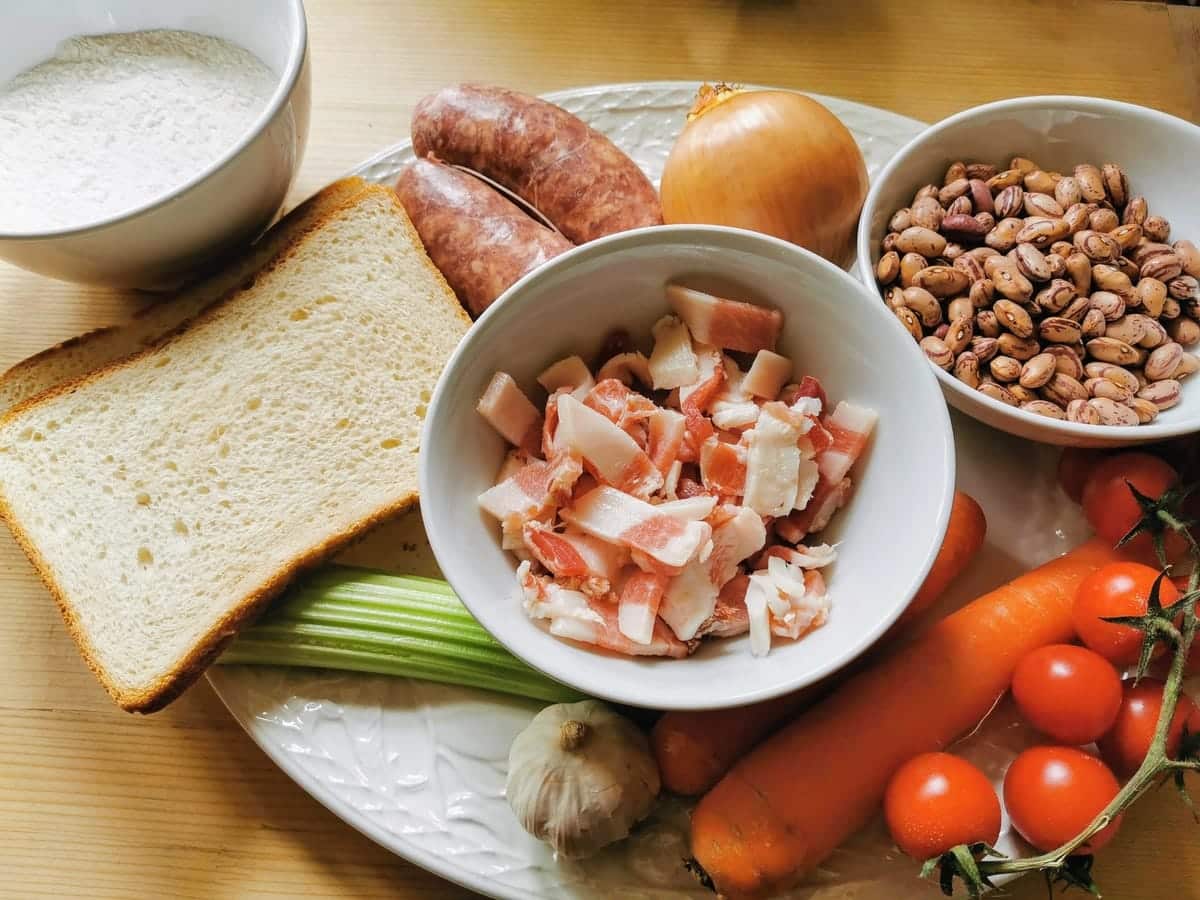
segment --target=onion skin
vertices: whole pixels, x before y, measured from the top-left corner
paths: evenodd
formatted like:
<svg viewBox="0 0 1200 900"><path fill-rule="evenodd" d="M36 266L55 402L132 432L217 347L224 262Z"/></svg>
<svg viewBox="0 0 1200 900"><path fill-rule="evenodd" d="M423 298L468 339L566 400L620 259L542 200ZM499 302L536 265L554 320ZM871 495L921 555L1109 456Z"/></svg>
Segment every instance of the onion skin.
<svg viewBox="0 0 1200 900"><path fill-rule="evenodd" d="M668 224L715 224L750 229L791 241L843 267L852 260L855 230L868 187L866 164L849 130L828 109L806 96L784 91L745 91L719 86L715 89L705 86L665 165L660 191L664 220Z"/></svg>

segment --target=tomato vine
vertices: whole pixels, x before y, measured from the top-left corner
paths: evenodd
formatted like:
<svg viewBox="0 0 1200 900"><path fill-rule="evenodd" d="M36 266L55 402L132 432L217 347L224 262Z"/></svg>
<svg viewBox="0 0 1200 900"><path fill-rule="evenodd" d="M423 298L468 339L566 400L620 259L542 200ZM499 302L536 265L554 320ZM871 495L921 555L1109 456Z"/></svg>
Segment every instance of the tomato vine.
<svg viewBox="0 0 1200 900"><path fill-rule="evenodd" d="M1141 517L1117 544L1123 546L1142 534L1149 535L1162 570L1151 591L1145 616L1110 617L1107 621L1136 628L1144 634L1135 678L1145 677L1156 649L1164 645L1172 655L1163 693L1163 702L1150 747L1143 763L1112 800L1075 838L1051 851L1024 858L1009 858L987 845L961 845L925 863L922 876L937 876L944 894L952 897L957 881L961 881L971 897L977 897L993 886L996 876L1042 872L1048 883L1080 888L1099 897L1099 890L1092 876L1093 856L1075 852L1151 788L1163 782L1172 782L1200 822L1200 815L1187 791L1185 773L1200 770L1200 734L1185 733L1176 759L1167 754L1168 737L1182 688L1188 656L1197 632L1197 600L1200 596L1200 548L1189 531L1193 523L1182 514L1182 505L1194 487L1170 489L1157 499L1148 497L1126 482L1141 511ZM1166 556L1165 538L1173 533L1185 541L1191 566L1186 590L1179 601L1164 609L1160 599L1160 588L1170 571Z"/></svg>

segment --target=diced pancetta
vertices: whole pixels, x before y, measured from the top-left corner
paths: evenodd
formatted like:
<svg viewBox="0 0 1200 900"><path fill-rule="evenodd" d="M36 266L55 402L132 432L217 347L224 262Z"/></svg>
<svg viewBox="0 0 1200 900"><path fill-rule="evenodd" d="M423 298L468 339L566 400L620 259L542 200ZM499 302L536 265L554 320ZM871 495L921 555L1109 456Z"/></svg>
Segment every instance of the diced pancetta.
<svg viewBox="0 0 1200 900"><path fill-rule="evenodd" d="M680 408L685 417L685 440L679 456L686 461L698 461L701 445L715 433L715 428L705 413L723 388L726 374L721 353L714 348L704 347L698 349L697 353L700 364L700 377L696 383L680 388Z"/></svg>
<svg viewBox="0 0 1200 900"><path fill-rule="evenodd" d="M767 572L759 571L749 576L747 589L743 599L746 608L751 652L754 657L761 657L768 654L771 646L771 629L770 612L768 608L768 597L775 590L774 585Z"/></svg>
<svg viewBox="0 0 1200 900"><path fill-rule="evenodd" d="M666 290L667 300L673 311L682 318L694 339L698 342L736 351L753 352L763 349L773 350L784 320L780 311L743 302L730 300L678 285L667 285Z"/></svg>
<svg viewBox="0 0 1200 900"><path fill-rule="evenodd" d="M652 386L657 390L669 390L696 382L699 377L698 363L687 328L679 318L666 315L653 326L654 347L648 362Z"/></svg>
<svg viewBox="0 0 1200 900"><path fill-rule="evenodd" d="M766 534L761 518L746 507L739 507L734 515L712 533L713 548L707 559L690 562L668 585L659 613L677 637L685 641L693 638L700 627L713 613L718 595L722 587L738 573L738 565L761 548L765 542Z"/></svg>
<svg viewBox="0 0 1200 900"><path fill-rule="evenodd" d="M827 399L824 389L819 380L812 376L804 375L799 383L785 385L779 396L780 401L790 406L794 404L799 398L808 397L817 400L821 406L815 411L818 415L827 404Z"/></svg>
<svg viewBox="0 0 1200 900"><path fill-rule="evenodd" d="M722 442L713 437L706 441L701 448L700 461L701 479L706 490L729 496L741 496L746 490L748 456L746 448L742 445Z"/></svg>
<svg viewBox="0 0 1200 900"><path fill-rule="evenodd" d="M703 495L695 497L664 502L656 505L656 509L662 514L669 515L684 521L701 521L706 519L712 514L717 502L717 497L708 495Z"/></svg>
<svg viewBox="0 0 1200 900"><path fill-rule="evenodd" d="M612 603L590 599L582 592L562 587L550 579L534 575L527 561L518 568L517 576L526 613L532 618L549 620L549 632L554 635L591 644L625 654L685 657L689 651L687 645L677 640L662 623L656 622L649 642L635 643L619 632L617 613Z"/></svg>
<svg viewBox="0 0 1200 900"><path fill-rule="evenodd" d="M841 482L829 486L827 493L822 497L820 503L815 502L816 498L798 515L803 516L811 511L812 516L807 525L806 534L821 532L829 523L834 513L841 508L848 501L852 491L852 481L848 478L844 478ZM818 490L822 483L818 482Z"/></svg>
<svg viewBox="0 0 1200 900"><path fill-rule="evenodd" d="M675 466L680 465L678 458L685 434L685 417L681 414L670 409L656 408L647 419L647 444L646 451L657 468L666 477Z"/></svg>
<svg viewBox="0 0 1200 900"><path fill-rule="evenodd" d="M801 544L794 547L779 545L772 547L768 552L767 556L776 556L793 565L806 569L822 568L833 563L836 559L836 546L824 544L810 546Z"/></svg>
<svg viewBox="0 0 1200 900"><path fill-rule="evenodd" d="M776 399L785 385L791 377L793 368L791 360L768 349L758 350L758 352L742 383L743 389L749 394L768 400Z"/></svg>
<svg viewBox="0 0 1200 900"><path fill-rule="evenodd" d="M671 500L678 499L677 489L682 471L683 464L680 460L676 459L672 464L665 477L662 492L664 496Z"/></svg>
<svg viewBox="0 0 1200 900"><path fill-rule="evenodd" d="M682 572L683 566L666 564L638 549L630 549L630 557L635 567L642 571L660 575L670 578Z"/></svg>
<svg viewBox="0 0 1200 900"><path fill-rule="evenodd" d="M719 594L712 616L706 620L697 632L697 636L711 636L721 638L728 638L738 636L747 632L749 628L749 620L745 603L745 595L749 585L749 577L743 573L739 573L724 585Z"/></svg>
<svg viewBox="0 0 1200 900"><path fill-rule="evenodd" d="M829 602L821 575L816 570L803 570L793 566L777 556L771 556L766 571L759 570L750 576L745 601L750 629L752 655L762 656L769 652L772 634L793 639L797 639L814 628L824 624L828 616Z"/></svg>
<svg viewBox="0 0 1200 900"><path fill-rule="evenodd" d="M817 456L822 477L833 484L839 482L848 474L850 469L865 447L878 418L875 412L843 401L838 403L833 412L821 423L832 437L832 444Z"/></svg>
<svg viewBox="0 0 1200 900"><path fill-rule="evenodd" d="M538 410L526 396L511 376L503 372L496 372L477 405L478 412L510 444L535 452L540 446L542 417Z"/></svg>
<svg viewBox="0 0 1200 900"><path fill-rule="evenodd" d="M519 560L518 578L526 614L547 621L550 634L630 655L687 656L704 636L728 637L749 632L752 653L768 653L773 635L795 639L826 620L828 603L819 569L835 561L834 546L800 544L806 535L821 531L852 491L848 472L870 437L876 414L844 402L829 412L823 386L809 375L792 384L792 361L772 351L783 321L780 312L674 285L665 292L675 313L654 324L654 349L648 360L624 330L612 331L594 360L597 376L579 355L566 357L544 371L537 380L550 394L541 414L505 372L496 374L478 410L515 448L506 455L496 485L479 496L480 506L501 522L501 545ZM723 350L756 354L747 373Z"/></svg>
<svg viewBox="0 0 1200 900"><path fill-rule="evenodd" d="M529 459L528 455L516 447L507 452L496 478L497 483L507 480L528 463Z"/></svg>
<svg viewBox="0 0 1200 900"><path fill-rule="evenodd" d="M479 496L480 506L487 512L503 522L516 517L522 526L526 520L536 518L565 503L570 498L573 486L582 473L582 466L579 459L569 454L563 454L551 461L532 460L505 479Z"/></svg>
<svg viewBox="0 0 1200 900"><path fill-rule="evenodd" d="M603 415L633 438L640 447L645 447L647 438L647 425L649 418L661 410L649 398L633 391L619 380L612 378L606 378L598 381L583 401L585 406Z"/></svg>
<svg viewBox="0 0 1200 900"><path fill-rule="evenodd" d="M570 389L563 387L553 392L547 400L546 411L543 421L541 440L541 454L546 459L551 459L564 449L557 439L558 413L558 401L562 396L570 394Z"/></svg>
<svg viewBox="0 0 1200 900"><path fill-rule="evenodd" d="M684 522L671 516L660 513L656 507L612 487L601 486L580 497L569 507L561 510L560 516L570 524L600 539L619 544L641 552L666 566L682 567L692 559L711 535L711 529L706 522Z"/></svg>
<svg viewBox="0 0 1200 900"><path fill-rule="evenodd" d="M767 597L770 614L770 629L773 634L795 640L812 629L821 625L827 620L829 605L823 578L816 570L803 570L777 557L769 559L767 573L775 589L774 595L769 591Z"/></svg>
<svg viewBox="0 0 1200 900"><path fill-rule="evenodd" d="M524 558L531 558L527 548L524 542L523 531L526 521L516 517L511 517L501 521L501 548L515 554L524 553Z"/></svg>
<svg viewBox="0 0 1200 900"><path fill-rule="evenodd" d="M718 428L728 430L733 429L740 430L754 426L761 409L744 387L745 374L741 372L734 360L725 355L723 362L726 374L723 389L715 398L711 404L711 416L713 424Z"/></svg>
<svg viewBox="0 0 1200 900"><path fill-rule="evenodd" d="M630 351L613 356L607 361L596 374L596 380L615 379L629 387L636 381L647 386L652 386L652 379L647 358L641 352Z"/></svg>
<svg viewBox="0 0 1200 900"><path fill-rule="evenodd" d="M552 574L559 577L593 579L604 584L594 584L585 592L591 595L607 593L630 556L626 549L580 532L557 532L538 520L525 523L523 530L524 542L535 559Z"/></svg>
<svg viewBox="0 0 1200 900"><path fill-rule="evenodd" d="M836 484L831 484L822 478L818 483L809 502L804 509L793 511L789 516L777 520L774 525L777 532L786 542L797 543L810 533L817 533L825 528L836 511L842 507L849 498L852 488L851 480L847 478Z"/></svg>
<svg viewBox="0 0 1200 900"><path fill-rule="evenodd" d="M537 377L537 382L550 394L566 387L578 399L582 400L596 383L588 367L581 357L575 355L563 359L550 366Z"/></svg>
<svg viewBox="0 0 1200 900"><path fill-rule="evenodd" d="M724 358L718 349L710 346L697 346L698 375L696 380L679 388L679 397L680 409L685 415L706 413L712 403L724 389L727 372L724 365Z"/></svg>
<svg viewBox="0 0 1200 900"><path fill-rule="evenodd" d="M606 610L601 610L602 619L600 624L575 618L557 618L552 620L549 630L552 635L598 646L624 655L641 656L664 656L683 659L692 652L687 644L676 639L662 621L655 620L652 636L648 643L640 643L631 640L620 632L616 613Z"/></svg>
<svg viewBox="0 0 1200 900"><path fill-rule="evenodd" d="M648 645L652 640L659 607L668 581L666 575L637 571L625 580L618 600L618 626L621 633L634 642Z"/></svg>
<svg viewBox="0 0 1200 900"><path fill-rule="evenodd" d="M581 457L601 480L637 497L648 497L660 488L664 477L633 438L606 417L581 403L572 396L562 395L557 402L559 421L555 440Z"/></svg>
<svg viewBox="0 0 1200 900"><path fill-rule="evenodd" d="M812 498L820 478L820 470L814 458L803 458L803 449L802 456L798 467L796 496L794 503L794 509L801 510L805 509Z"/></svg>
<svg viewBox="0 0 1200 900"><path fill-rule="evenodd" d="M517 571L517 581L522 593L524 609L530 617L546 619L563 618L573 618L596 623L603 623L602 617L592 609L586 596L581 592L561 587L550 578L534 575L530 561L522 562Z"/></svg>
<svg viewBox="0 0 1200 900"><path fill-rule="evenodd" d="M785 516L794 508L798 490L799 467L802 455L798 443L802 435L796 416L782 403L769 403L764 406L755 428L745 434L748 447L746 484L743 501L748 507L761 515Z"/></svg>
<svg viewBox="0 0 1200 900"><path fill-rule="evenodd" d="M753 427L756 423L760 413L760 407L752 401L719 401L713 403L712 422L716 428L727 430L735 430L739 431Z"/></svg>
<svg viewBox="0 0 1200 900"><path fill-rule="evenodd" d="M813 455L819 455L829 448L833 445L833 434L819 421L815 421L806 435L809 441L809 446Z"/></svg>
<svg viewBox="0 0 1200 900"><path fill-rule="evenodd" d="M819 399L812 397L800 397L788 406L796 415L809 420L809 428L805 431L806 435L812 428L819 426L819 417L822 407Z"/></svg>

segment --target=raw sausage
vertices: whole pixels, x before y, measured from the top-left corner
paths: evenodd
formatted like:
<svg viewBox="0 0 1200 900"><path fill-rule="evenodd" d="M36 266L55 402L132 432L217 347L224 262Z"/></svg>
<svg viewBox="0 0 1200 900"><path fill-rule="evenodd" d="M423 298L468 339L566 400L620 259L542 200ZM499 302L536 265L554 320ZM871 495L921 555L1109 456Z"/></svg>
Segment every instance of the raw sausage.
<svg viewBox="0 0 1200 900"><path fill-rule="evenodd" d="M472 316L478 316L507 288L525 274L573 246L567 239L533 219L501 194L474 176L430 159L417 159L403 170L395 187L430 257Z"/></svg>
<svg viewBox="0 0 1200 900"><path fill-rule="evenodd" d="M540 212L575 244L624 230L662 223L661 205L653 184L631 159L604 136L573 115L547 101L498 87L465 84L440 90L417 103L412 122L412 140L419 157L432 153L444 161L475 170L517 194Z"/></svg>

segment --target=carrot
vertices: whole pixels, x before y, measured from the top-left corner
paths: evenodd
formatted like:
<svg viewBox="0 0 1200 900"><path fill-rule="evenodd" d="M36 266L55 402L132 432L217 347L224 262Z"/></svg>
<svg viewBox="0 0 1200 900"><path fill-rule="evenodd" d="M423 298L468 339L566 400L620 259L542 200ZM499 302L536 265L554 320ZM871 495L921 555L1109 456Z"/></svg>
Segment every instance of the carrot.
<svg viewBox="0 0 1200 900"><path fill-rule="evenodd" d="M739 759L782 722L786 721L827 691L825 683L772 699L738 708L701 711L668 712L659 719L652 732L652 742L664 787L677 794L696 795L708 790ZM957 491L941 549L924 583L895 627L902 625L930 606L965 568L982 545L987 523L978 503L968 495Z"/></svg>
<svg viewBox="0 0 1200 900"><path fill-rule="evenodd" d="M1073 637L1070 612L1077 587L1088 574L1124 555L1095 539L980 598L933 626L925 635L847 681L830 698L792 722L738 763L697 805L691 821L691 847L696 860L722 894L731 898L760 898L791 887L876 814L889 777L905 761L922 752L941 750L975 726L1009 685L1016 663L1028 651Z"/></svg>
<svg viewBox="0 0 1200 900"><path fill-rule="evenodd" d="M797 713L820 695L814 686L742 707L696 711L666 712L657 720L651 734L651 742L658 763L662 786L673 793L691 796L701 794L717 782L734 763L751 749L775 727Z"/></svg>
<svg viewBox="0 0 1200 900"><path fill-rule="evenodd" d="M958 490L955 495L948 527L940 550L924 582L895 625L900 626L910 623L935 603L959 574L963 572L968 564L982 546L986 533L987 523L982 509L975 499Z"/></svg>

